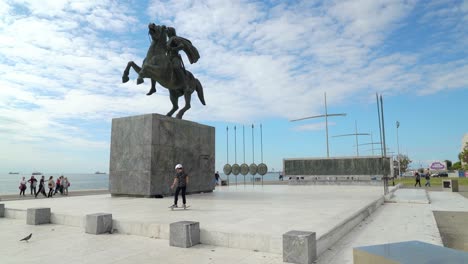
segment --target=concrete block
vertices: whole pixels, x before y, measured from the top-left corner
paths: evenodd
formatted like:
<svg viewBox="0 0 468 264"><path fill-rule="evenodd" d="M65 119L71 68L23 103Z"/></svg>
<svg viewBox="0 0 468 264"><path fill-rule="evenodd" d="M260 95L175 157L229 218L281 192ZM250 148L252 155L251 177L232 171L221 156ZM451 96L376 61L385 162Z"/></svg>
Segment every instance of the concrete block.
<svg viewBox="0 0 468 264"><path fill-rule="evenodd" d="M301 264L308 264L312 263L317 259L316 238L316 232L300 231L293 230L283 234L283 261L285 262Z"/></svg>
<svg viewBox="0 0 468 264"><path fill-rule="evenodd" d="M186 248L191 247L195 245L200 243L200 233L199 222L187 221L181 221L170 224L170 230L169 241L170 246Z"/></svg>
<svg viewBox="0 0 468 264"><path fill-rule="evenodd" d="M37 225L50 223L51 217L51 209L49 208L28 208L27 211L26 223L29 225Z"/></svg>
<svg viewBox="0 0 468 264"><path fill-rule="evenodd" d="M454 192L458 192L458 179L447 179L442 181L442 186L444 191Z"/></svg>
<svg viewBox="0 0 468 264"><path fill-rule="evenodd" d="M102 213L95 213L97 214L92 214L86 215L85 232L91 234L99 234L108 233L112 231L112 214Z"/></svg>
<svg viewBox="0 0 468 264"><path fill-rule="evenodd" d="M4 204L0 204L0 217L4 217L5 213L5 209Z"/></svg>
<svg viewBox="0 0 468 264"><path fill-rule="evenodd" d="M118 118L112 119L111 144L109 182L110 192L113 196L126 195L140 197L168 196L172 194L170 187L175 173L174 168L176 164L181 163L189 176L197 176L190 178L187 193L210 192L214 188L212 181L215 170L215 128L186 120L182 120L157 114L141 115Z"/></svg>

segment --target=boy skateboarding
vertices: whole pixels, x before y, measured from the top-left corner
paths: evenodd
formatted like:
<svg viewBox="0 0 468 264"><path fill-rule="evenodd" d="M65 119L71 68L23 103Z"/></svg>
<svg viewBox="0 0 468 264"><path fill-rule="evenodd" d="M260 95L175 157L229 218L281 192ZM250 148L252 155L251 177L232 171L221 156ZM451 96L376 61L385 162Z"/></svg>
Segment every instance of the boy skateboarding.
<svg viewBox="0 0 468 264"><path fill-rule="evenodd" d="M185 172L182 165L178 163L175 167L176 173L173 183L171 186L171 190L172 189L177 186L174 197L174 204L169 208L173 209L178 207L178 196L181 191L183 203L183 208L185 209L187 208L186 203L186 199L185 195L186 193L186 189L188 182L189 177L188 176Z"/></svg>

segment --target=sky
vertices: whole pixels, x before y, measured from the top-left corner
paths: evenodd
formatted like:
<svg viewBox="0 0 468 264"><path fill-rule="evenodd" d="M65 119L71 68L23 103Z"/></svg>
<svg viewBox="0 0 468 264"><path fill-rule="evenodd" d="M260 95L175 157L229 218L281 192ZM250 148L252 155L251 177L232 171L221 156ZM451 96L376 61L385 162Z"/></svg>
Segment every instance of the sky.
<svg viewBox="0 0 468 264"><path fill-rule="evenodd" d="M206 107L193 95L192 108L184 114L184 119L216 127L216 169L221 171L224 164L243 163L245 142L245 163L265 163L270 170L281 170L284 158L327 157L325 120L321 118L290 122L295 119L325 114L324 97L326 92L328 114L346 113L346 116L328 117L330 157L357 156L355 136L334 137L357 132L371 135L358 136L359 144L380 142L376 94L383 96L385 137L389 155L401 153L409 156L414 167L424 166L435 159L457 161L463 135L468 132L467 112L468 92L468 0L419 1L415 0L267 1L186 1L182 0L148 1L74 0L66 1L4 0L0 3L0 171L90 173L109 170L111 123L113 118L152 113L166 114L171 108L167 90L158 84L156 94L145 96L151 82L136 85L136 74L132 72L128 83L123 84L120 78L129 60L141 65L150 44L147 24L152 23L175 27L178 35L190 39L202 56L197 63L191 65L183 53L185 65L203 85ZM372 155L379 144L359 145L359 155Z"/></svg>

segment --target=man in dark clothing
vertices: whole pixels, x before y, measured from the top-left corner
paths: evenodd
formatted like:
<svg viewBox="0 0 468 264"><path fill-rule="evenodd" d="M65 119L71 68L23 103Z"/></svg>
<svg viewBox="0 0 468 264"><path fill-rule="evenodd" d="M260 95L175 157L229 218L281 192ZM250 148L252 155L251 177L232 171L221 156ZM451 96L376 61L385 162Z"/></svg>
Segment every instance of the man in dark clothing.
<svg viewBox="0 0 468 264"><path fill-rule="evenodd" d="M171 189L173 189L177 185L176 191L174 197L174 204L170 207L175 208L177 208L178 198L180 191L182 195L183 205L184 210L186 207L186 199L185 195L186 193L186 189L188 182L189 177L188 176L184 171L183 167L180 163L175 166L176 173L173 184L171 185Z"/></svg>
<svg viewBox="0 0 468 264"><path fill-rule="evenodd" d="M30 179L28 181L30 184L31 195L34 195L32 194L36 195L37 191L36 192L37 179L34 179L36 178L32 175Z"/></svg>
<svg viewBox="0 0 468 264"><path fill-rule="evenodd" d="M218 185L219 185L220 176L218 172L219 171L216 171L215 176L215 184Z"/></svg>
<svg viewBox="0 0 468 264"><path fill-rule="evenodd" d="M415 186L415 188L418 183L420 188L421 187L420 176L419 172L416 172L415 175L416 182L414 186Z"/></svg>
<svg viewBox="0 0 468 264"><path fill-rule="evenodd" d="M35 195L36 199L39 193L42 193L46 198L47 196L45 192L45 185L44 187L45 181L44 176L42 176L39 183L39 188L36 194Z"/></svg>

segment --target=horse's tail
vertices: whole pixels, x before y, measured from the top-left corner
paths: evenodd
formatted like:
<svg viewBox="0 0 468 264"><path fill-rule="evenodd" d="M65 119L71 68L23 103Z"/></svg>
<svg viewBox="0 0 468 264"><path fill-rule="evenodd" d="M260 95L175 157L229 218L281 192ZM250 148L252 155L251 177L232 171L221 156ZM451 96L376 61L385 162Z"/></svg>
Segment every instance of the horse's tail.
<svg viewBox="0 0 468 264"><path fill-rule="evenodd" d="M206 105L204 97L202 84L200 82L196 77L195 79L195 89L197 93L199 99L203 105Z"/></svg>

